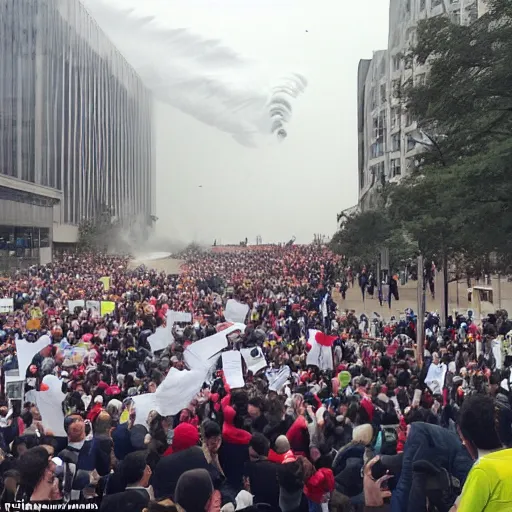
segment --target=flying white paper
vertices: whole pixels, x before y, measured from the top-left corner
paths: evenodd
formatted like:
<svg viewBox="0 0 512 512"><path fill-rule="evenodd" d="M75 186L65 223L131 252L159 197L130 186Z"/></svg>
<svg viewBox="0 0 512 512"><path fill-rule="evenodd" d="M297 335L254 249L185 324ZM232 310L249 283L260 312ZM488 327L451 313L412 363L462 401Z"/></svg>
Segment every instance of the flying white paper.
<svg viewBox="0 0 512 512"><path fill-rule="evenodd" d="M51 343L50 337L47 335L42 335L35 343L31 343L23 339L15 339L19 372L20 378L25 378L26 373L35 355Z"/></svg>
<svg viewBox="0 0 512 512"><path fill-rule="evenodd" d="M205 368L209 369L212 365L212 358L228 346L227 336L236 331L244 332L246 327L244 324L235 323L231 326L211 336L202 339L188 346L184 353L185 362L186 362L190 369L201 368Z"/></svg>
<svg viewBox="0 0 512 512"><path fill-rule="evenodd" d="M432 363L429 367L425 380L425 384L429 387L433 394L441 394L444 386L446 374L448 370L446 364L442 363L437 365Z"/></svg>
<svg viewBox="0 0 512 512"><path fill-rule="evenodd" d="M50 430L56 437L66 437L67 435L64 429L64 414L62 410L62 403L66 395L62 391L62 381L54 375L46 375L41 382L49 386L49 390L36 392L36 403L41 416L41 420L45 430Z"/></svg>
<svg viewBox="0 0 512 512"><path fill-rule="evenodd" d="M224 375L227 383L232 389L241 388L245 386L245 382L243 376L241 355L239 351L233 350L222 353L222 363Z"/></svg>
<svg viewBox="0 0 512 512"><path fill-rule="evenodd" d="M267 377L269 381L269 390L273 391L278 392L284 387L287 381L290 376L291 372L290 368L287 366L283 366L276 375L274 375L267 373Z"/></svg>
<svg viewBox="0 0 512 512"><path fill-rule="evenodd" d="M13 312L14 310L14 303L13 298L3 298L1 299L0 300L0 313L4 313L2 314Z"/></svg>
<svg viewBox="0 0 512 512"><path fill-rule="evenodd" d="M166 326L157 328L154 334L148 337L148 341L152 349L153 353L164 349L175 340L172 335L172 330L175 323L182 322L192 322L192 317L191 313L187 312L168 311L166 315Z"/></svg>
<svg viewBox="0 0 512 512"><path fill-rule="evenodd" d="M145 424L150 410L155 410L160 414L164 416L168 416L176 414L189 405L192 400L199 392L206 378L208 370L204 368L192 370L186 370L180 371L172 367L164 380L157 389L155 393L149 393L133 397L136 409L136 417L135 424Z"/></svg>
<svg viewBox="0 0 512 512"><path fill-rule="evenodd" d="M241 353L247 366L247 370L255 374L262 369L267 367L267 363L265 357L261 348L258 347L251 348L241 349ZM257 351L257 355L253 356L252 357L251 353Z"/></svg>
<svg viewBox="0 0 512 512"><path fill-rule="evenodd" d="M249 307L247 304L243 304L239 302L234 299L229 299L226 304L224 315L226 321L236 323L244 323L247 317L249 311Z"/></svg>

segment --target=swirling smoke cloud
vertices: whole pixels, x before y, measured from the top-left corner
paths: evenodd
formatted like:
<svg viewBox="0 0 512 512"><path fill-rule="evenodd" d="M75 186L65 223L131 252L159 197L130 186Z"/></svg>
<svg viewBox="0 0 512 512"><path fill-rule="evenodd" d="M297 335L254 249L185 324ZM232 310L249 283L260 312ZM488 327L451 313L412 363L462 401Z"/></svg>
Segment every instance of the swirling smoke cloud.
<svg viewBox="0 0 512 512"><path fill-rule="evenodd" d="M134 9L126 9L127 0L81 0L100 26L136 70L157 100L167 103L202 122L232 135L237 142L246 146L255 146L262 135L272 135L279 141L286 139L292 114L292 102L307 88L307 80L299 73L290 73L272 82L264 66L242 56L217 40L204 38L188 29L168 27L158 16L143 16Z"/></svg>

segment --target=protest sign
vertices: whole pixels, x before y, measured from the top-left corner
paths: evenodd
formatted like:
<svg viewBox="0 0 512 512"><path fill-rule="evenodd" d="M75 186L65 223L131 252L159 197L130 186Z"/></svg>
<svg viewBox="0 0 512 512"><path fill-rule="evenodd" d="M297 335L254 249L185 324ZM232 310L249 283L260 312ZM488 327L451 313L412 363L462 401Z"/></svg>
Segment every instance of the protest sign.
<svg viewBox="0 0 512 512"><path fill-rule="evenodd" d="M245 387L245 382L243 376L241 355L239 351L233 350L222 353L222 364L224 376L228 385L233 389Z"/></svg>
<svg viewBox="0 0 512 512"><path fill-rule="evenodd" d="M243 304L239 302L234 299L229 299L226 304L224 315L226 321L236 323L244 323L246 319L247 315L249 311L249 307L247 304Z"/></svg>

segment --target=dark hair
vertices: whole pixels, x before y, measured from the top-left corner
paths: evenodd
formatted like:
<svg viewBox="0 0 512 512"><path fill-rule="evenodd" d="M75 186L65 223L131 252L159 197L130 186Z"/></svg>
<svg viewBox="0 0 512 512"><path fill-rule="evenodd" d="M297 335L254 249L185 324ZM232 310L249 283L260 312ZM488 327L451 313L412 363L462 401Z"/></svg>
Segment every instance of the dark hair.
<svg viewBox="0 0 512 512"><path fill-rule="evenodd" d="M18 462L18 468L20 475L20 480L27 495L31 495L42 478L49 465L49 452L43 447L35 447L30 449L21 456Z"/></svg>
<svg viewBox="0 0 512 512"><path fill-rule="evenodd" d="M31 412L30 411L26 411L22 413L21 418L22 419L24 424L27 428L31 426L33 421L33 416Z"/></svg>
<svg viewBox="0 0 512 512"><path fill-rule="evenodd" d="M477 449L488 450L494 450L502 447L502 443L499 436L499 417L495 400L490 395L476 394L465 399L462 405L459 413L458 424L461 432L465 439L473 444Z"/></svg>
<svg viewBox="0 0 512 512"><path fill-rule="evenodd" d="M121 473L125 486L132 485L140 481L142 478L147 465L147 451L137 451L129 454L123 460L121 468Z"/></svg>
<svg viewBox="0 0 512 512"><path fill-rule="evenodd" d="M209 419L206 419L203 423L203 432L205 439L208 439L213 437L217 437L221 435L221 429L217 422L214 421Z"/></svg>
<svg viewBox="0 0 512 512"><path fill-rule="evenodd" d="M249 446L260 456L264 456L264 457L268 456L269 451L270 447L270 443L268 439L262 434L257 432L252 435L251 441L250 439Z"/></svg>
<svg viewBox="0 0 512 512"><path fill-rule="evenodd" d="M250 398L248 403L252 406L261 409L259 410L263 410L263 401L260 396L255 396L251 398Z"/></svg>

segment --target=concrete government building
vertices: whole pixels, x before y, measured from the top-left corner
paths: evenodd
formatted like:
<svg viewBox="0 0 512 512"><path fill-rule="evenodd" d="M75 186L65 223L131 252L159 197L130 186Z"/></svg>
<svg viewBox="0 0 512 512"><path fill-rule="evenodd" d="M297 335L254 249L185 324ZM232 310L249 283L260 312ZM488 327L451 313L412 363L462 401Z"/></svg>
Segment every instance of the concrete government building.
<svg viewBox="0 0 512 512"><path fill-rule="evenodd" d="M83 220L93 218L106 208L122 223L128 224L135 219L150 227L155 205L155 163L152 118L152 97L135 72L104 34L78 0L0 0L0 269L51 262L53 250L78 242L78 224Z"/></svg>
<svg viewBox="0 0 512 512"><path fill-rule="evenodd" d="M425 82L427 75L427 67L414 64L409 65L401 57L416 40L417 21L436 16L448 16L455 23L470 24L485 12L485 3L481 0L390 0L389 38L387 50L375 51L372 60L360 60L358 72L358 187L359 196L358 207L349 209L339 215L340 220L354 212L373 208L383 183L398 180L409 172L417 163L417 156L424 148L425 137L418 131L416 122L401 105L395 91L411 78L417 83Z"/></svg>

